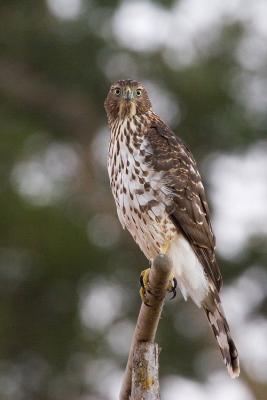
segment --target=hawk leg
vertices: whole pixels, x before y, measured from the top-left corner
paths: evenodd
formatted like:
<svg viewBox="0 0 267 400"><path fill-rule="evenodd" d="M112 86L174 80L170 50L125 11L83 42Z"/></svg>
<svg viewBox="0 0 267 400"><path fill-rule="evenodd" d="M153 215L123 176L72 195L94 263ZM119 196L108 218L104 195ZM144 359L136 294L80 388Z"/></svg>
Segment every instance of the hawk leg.
<svg viewBox="0 0 267 400"><path fill-rule="evenodd" d="M147 268L141 272L140 279L140 286L141 284L140 292L140 296L142 300L145 305L150 306L147 299L146 293L150 293L149 290L150 290L149 285L149 278L150 268ZM171 300L175 298L176 296L177 281L172 272L170 275L169 283L167 289L168 292L172 294L171 299Z"/></svg>

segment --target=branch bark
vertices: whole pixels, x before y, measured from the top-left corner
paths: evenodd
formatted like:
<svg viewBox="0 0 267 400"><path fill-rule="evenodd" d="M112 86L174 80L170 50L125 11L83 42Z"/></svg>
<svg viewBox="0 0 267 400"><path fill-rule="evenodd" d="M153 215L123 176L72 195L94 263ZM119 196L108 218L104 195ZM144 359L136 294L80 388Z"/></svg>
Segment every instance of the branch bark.
<svg viewBox="0 0 267 400"><path fill-rule="evenodd" d="M151 369L151 363L143 360L153 360L147 354L152 354L156 355L156 365L158 361L158 346L154 342L157 329L165 298L172 266L170 261L166 255L159 255L154 259L149 276L149 290L147 290L147 299L149 306L142 303L132 341L120 395L120 400L136 400L141 398L145 400L152 399L159 399L159 392L158 377L156 371L158 367ZM142 374L148 377L145 384L142 385L143 390L142 397L132 397L133 393L136 388L132 388L132 380L135 384L138 373L138 366L141 362L147 367L142 369ZM153 389L157 387L158 397L151 397L151 388L153 385ZM133 375L133 366L137 367ZM151 376L151 371L154 371L154 376Z"/></svg>
<svg viewBox="0 0 267 400"><path fill-rule="evenodd" d="M158 344L149 342L139 342L136 347L133 355L132 368L132 382L131 399L138 400L160 400L159 387L159 381L158 377L159 365L158 361L159 351Z"/></svg>

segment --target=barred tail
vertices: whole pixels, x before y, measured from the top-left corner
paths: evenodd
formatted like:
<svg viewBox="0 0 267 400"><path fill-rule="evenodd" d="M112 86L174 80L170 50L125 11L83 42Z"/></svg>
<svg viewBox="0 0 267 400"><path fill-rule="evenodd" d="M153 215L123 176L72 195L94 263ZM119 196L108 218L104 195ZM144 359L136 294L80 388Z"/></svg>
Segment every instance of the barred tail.
<svg viewBox="0 0 267 400"><path fill-rule="evenodd" d="M240 371L238 353L230 333L229 327L226 319L220 302L219 297L213 302L213 304L203 305L205 311L220 349L224 362L227 368L229 374L231 378L235 378L239 376Z"/></svg>

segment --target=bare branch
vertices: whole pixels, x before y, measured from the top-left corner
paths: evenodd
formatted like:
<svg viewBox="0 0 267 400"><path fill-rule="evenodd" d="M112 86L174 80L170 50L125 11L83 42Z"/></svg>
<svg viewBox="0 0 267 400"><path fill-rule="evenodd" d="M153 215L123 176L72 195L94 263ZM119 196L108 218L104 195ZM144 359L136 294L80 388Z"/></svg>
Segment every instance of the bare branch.
<svg viewBox="0 0 267 400"><path fill-rule="evenodd" d="M159 389L159 381L158 374L159 366L158 361L159 351L157 343L145 342L140 342L134 350L132 366L132 382L131 399L138 400L160 400Z"/></svg>
<svg viewBox="0 0 267 400"><path fill-rule="evenodd" d="M133 354L136 348L140 342L147 342L154 343L156 333L166 293L172 266L170 261L166 255L159 255L154 259L149 276L149 290L147 290L147 299L149 306L142 303L137 322L132 341L131 347L125 372L122 386L120 394L120 400L129 400L131 393L132 370Z"/></svg>

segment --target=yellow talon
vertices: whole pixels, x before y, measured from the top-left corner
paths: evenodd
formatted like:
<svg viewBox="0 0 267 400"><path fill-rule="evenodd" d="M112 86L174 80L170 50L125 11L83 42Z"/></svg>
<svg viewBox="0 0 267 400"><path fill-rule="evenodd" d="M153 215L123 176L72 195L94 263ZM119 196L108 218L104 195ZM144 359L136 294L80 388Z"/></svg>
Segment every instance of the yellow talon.
<svg viewBox="0 0 267 400"><path fill-rule="evenodd" d="M143 270L140 275L140 282L141 286L140 291L140 296L142 300L142 301L145 305L150 306L148 302L146 294L149 290L149 278L150 268L146 268L148 269ZM177 281L173 273L171 273L167 290L169 293L173 293L171 299L175 298L176 295Z"/></svg>
<svg viewBox="0 0 267 400"><path fill-rule="evenodd" d="M149 306L146 296L146 293L149 289L149 278L150 268L146 268L148 269L143 270L140 275L140 282L141 286L140 291L140 296L142 300L143 303Z"/></svg>

